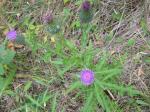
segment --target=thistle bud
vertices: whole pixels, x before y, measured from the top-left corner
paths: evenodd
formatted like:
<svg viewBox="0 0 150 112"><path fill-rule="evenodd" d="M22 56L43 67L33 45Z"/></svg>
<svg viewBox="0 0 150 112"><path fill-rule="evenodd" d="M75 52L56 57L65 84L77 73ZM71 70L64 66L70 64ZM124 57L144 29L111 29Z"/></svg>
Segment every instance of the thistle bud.
<svg viewBox="0 0 150 112"><path fill-rule="evenodd" d="M81 8L79 12L79 17L81 22L84 23L89 23L92 19L93 18L93 14L90 2L88 1L84 1L81 6Z"/></svg>
<svg viewBox="0 0 150 112"><path fill-rule="evenodd" d="M59 21L55 18L53 18L53 20L46 26L48 27L46 27L48 32L52 34L55 34L59 32L61 28L61 25Z"/></svg>
<svg viewBox="0 0 150 112"><path fill-rule="evenodd" d="M26 41L25 43L25 39L23 35L19 34L20 35L17 35L15 42L17 44L21 45L25 45Z"/></svg>
<svg viewBox="0 0 150 112"><path fill-rule="evenodd" d="M47 31L52 34L55 34L60 31L60 26L59 22L55 19L57 18L54 18L51 12L46 12L42 17L43 24L44 22L46 25L46 31Z"/></svg>
<svg viewBox="0 0 150 112"><path fill-rule="evenodd" d="M47 12L43 14L42 18L42 22L46 24L52 22L53 18L52 13L51 12Z"/></svg>
<svg viewBox="0 0 150 112"><path fill-rule="evenodd" d="M86 11L90 10L91 6L90 2L88 1L84 1L82 4L82 8L85 12Z"/></svg>

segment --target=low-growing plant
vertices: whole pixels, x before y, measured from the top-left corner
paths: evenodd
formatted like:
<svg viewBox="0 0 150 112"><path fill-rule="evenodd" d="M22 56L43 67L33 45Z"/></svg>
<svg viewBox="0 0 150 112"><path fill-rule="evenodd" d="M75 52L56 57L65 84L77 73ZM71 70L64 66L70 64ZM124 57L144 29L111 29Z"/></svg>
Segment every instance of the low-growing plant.
<svg viewBox="0 0 150 112"><path fill-rule="evenodd" d="M9 89L9 86L13 81L15 75L16 69L15 65L13 63L13 59L16 53L6 47L6 42L0 46L0 97L4 94L9 95L15 99L16 105L16 109L12 110L12 112L25 111L31 111L35 112L42 111L46 111L57 112L59 107L59 103L58 99L63 93L58 92L56 88L52 93L48 86L54 85L51 83L59 81L61 85L65 84L65 74L74 74L71 79L72 83L66 88L65 95L68 95L72 92L76 91L75 98L79 98L84 101L82 106L80 110L82 112L95 112L99 109L101 109L105 112L123 112L117 100L117 96L124 96L128 95L132 98L130 104L137 102L138 104L147 105L149 104L140 100L134 101L134 97L141 94L141 93L132 87L132 85L126 85L118 79L122 75L124 60L126 56L122 54L117 55L117 53L111 53L106 49L100 49L95 47L89 35L97 26L92 23L94 16L94 11L91 3L94 3L94 0L79 0L75 2L75 5L80 6L78 14L79 20L77 19L73 22L69 28L75 28L75 30L81 30L81 35L78 37L79 45L77 45L71 41L65 38L64 34L66 31L64 26L69 23L67 22L73 14L72 9L68 8L64 8L63 12L64 16L56 18L52 12L48 10L44 12L40 20L36 22L36 17L29 17L29 15L21 17L21 21L17 22L19 19L19 15L17 20L11 23L15 26L18 24L20 30L22 27L24 34L19 34L15 29L11 29L7 34L7 39L13 43L25 45L30 48L32 52L36 54L39 50L38 55L40 58L35 57L36 62L40 62L42 64L48 64L48 70L54 68L55 73L44 70L42 71L42 75L36 71L40 69L39 65L36 69L36 64L33 64L35 68L31 75L25 74L27 76L17 74L16 78L28 78L31 80L22 80L26 82L24 82L13 90ZM45 4L41 1L35 1L30 6L28 2L24 6L26 10L23 12L26 14L40 6L40 3ZM104 38L105 42L110 42L109 45L115 38L114 31L110 31ZM119 12L112 13L112 20L117 21L124 19L124 15ZM147 28L145 26L145 21L142 19L140 24L144 32L148 34ZM43 89L42 92L34 93L34 89L37 85ZM134 39L128 39L128 46L132 46L136 44ZM21 1L17 2L12 2L12 4L16 5L15 12L21 2ZM149 55L144 57L144 61L148 63L149 61ZM72 1L70 0L63 0L64 4L66 5ZM16 17L16 14L14 14L9 17ZM65 112L65 107L61 110ZM124 40L120 39L119 42L121 42ZM11 18L9 22L13 21ZM41 39L40 36L44 36ZM64 19L61 21L62 17ZM47 3L50 4L51 2ZM54 86L55 89L55 83Z"/></svg>
<svg viewBox="0 0 150 112"><path fill-rule="evenodd" d="M5 91L6 90L7 92L7 88L12 81L15 75L16 69L15 64L13 64L13 59L15 55L15 52L7 48L6 49L5 43L7 43L7 41L6 41L1 45L0 46L0 84L1 82L0 89L0 98L1 96Z"/></svg>
<svg viewBox="0 0 150 112"><path fill-rule="evenodd" d="M5 48L5 46L1 45L0 48L0 75L2 75L6 72L9 67L12 67L11 63L12 65L12 61L15 55L15 52L9 49Z"/></svg>
<svg viewBox="0 0 150 112"><path fill-rule="evenodd" d="M118 80L119 77L122 72L122 59L119 57L112 56L111 54L105 51L103 52L98 61L95 65L93 62L94 58L94 56L96 56L98 52L102 51L98 49L95 49L91 41L88 42L88 33L92 27L93 26L88 23L90 22L92 18L86 18L83 14L84 18L80 17L81 21L82 29L81 44L82 45L77 48L75 44L68 40L63 39L63 43L61 43L63 37L58 39L55 44L55 45L54 49L49 49L50 55L48 55L50 60L50 63L55 66L60 77L63 79L63 75L67 72L71 72L73 70L81 70L81 72L79 72L73 77L76 79L70 86L66 93L69 93L75 91L73 90L77 90L79 91L78 95L80 94L84 95L84 101L85 99L84 105L81 111L85 112L89 112L96 111L97 108L102 107L104 111L109 112L116 111L120 112L122 111L115 100L114 95L126 95L135 96L139 94L139 92L131 87L132 86L126 86ZM81 10L85 9L85 11L88 11L90 7L89 2L84 2L83 6L82 4ZM84 12L81 12L78 14L82 13Z"/></svg>
<svg viewBox="0 0 150 112"><path fill-rule="evenodd" d="M84 101L85 99L84 105L82 109L83 112L87 112L96 111L96 110L99 106L103 108L104 111L109 112L115 111L120 112L122 112L121 107L120 109L115 99L115 95L124 95L135 96L139 94L139 92L132 87L130 86L126 86L122 83L118 81L118 78L122 72L122 69L121 64L119 59L115 59L114 57L111 57L111 59L107 53L104 53L101 57L96 65L91 66L91 63L88 63L88 61L84 62L84 63L86 66L81 67L80 70L82 70L75 75L76 79L76 81L71 84L69 90L68 88L67 93L74 92L72 91L76 90L80 92L80 94L84 95ZM87 59L86 55L85 57L85 61ZM109 57L111 60L110 62Z"/></svg>

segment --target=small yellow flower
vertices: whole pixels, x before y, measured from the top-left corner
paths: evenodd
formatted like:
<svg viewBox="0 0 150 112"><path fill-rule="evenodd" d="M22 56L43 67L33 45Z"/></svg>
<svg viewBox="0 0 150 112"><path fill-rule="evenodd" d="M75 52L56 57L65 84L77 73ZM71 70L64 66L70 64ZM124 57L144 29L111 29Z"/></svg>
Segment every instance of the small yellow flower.
<svg viewBox="0 0 150 112"><path fill-rule="evenodd" d="M55 36L51 37L51 43L55 43L55 37L53 37Z"/></svg>

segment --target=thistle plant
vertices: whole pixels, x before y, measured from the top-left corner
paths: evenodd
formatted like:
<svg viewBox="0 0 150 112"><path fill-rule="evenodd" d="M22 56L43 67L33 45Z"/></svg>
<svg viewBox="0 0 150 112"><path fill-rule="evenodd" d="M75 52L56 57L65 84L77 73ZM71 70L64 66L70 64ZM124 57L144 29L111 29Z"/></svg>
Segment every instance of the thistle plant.
<svg viewBox="0 0 150 112"><path fill-rule="evenodd" d="M5 42L4 44L0 45L0 99L2 95L6 93L4 92L8 90L10 84L14 78L16 70L16 68L14 64L13 65L13 60L15 56L15 52L11 50L6 48L5 46ZM8 38L12 37L11 39L13 38L13 34L16 34L13 32L10 33L9 31L9 35L10 37Z"/></svg>
<svg viewBox="0 0 150 112"><path fill-rule="evenodd" d="M59 22L55 20L56 21L51 22L47 28L47 31L51 33L51 34L55 34L59 32L60 30L60 26Z"/></svg>
<svg viewBox="0 0 150 112"><path fill-rule="evenodd" d="M43 14L42 19L43 23L46 25L46 29L49 33L54 34L58 33L60 30L60 24L56 18L55 19L51 12L47 12Z"/></svg>
<svg viewBox="0 0 150 112"><path fill-rule="evenodd" d="M122 71L121 59L117 59L114 57L111 58L112 62L111 64L107 62L110 56L110 54L106 52L101 55L101 57L96 65L92 64L92 60L93 60L91 53L97 53L95 52L91 52L91 50L93 50L91 46L89 50L88 48L85 52L90 55L89 56L88 60L86 55L85 53L81 60L85 60L87 61L82 61L79 67L83 70L79 71L75 77L75 81L72 83L67 91L67 94L75 90L77 90L79 91L78 95L82 94L83 96L84 94L84 105L81 110L81 112L96 112L99 107L103 108L104 111L108 112L112 112L116 111L119 112L123 112L119 106L118 105L116 100L110 97L113 95L128 95L132 97L133 96L139 95L139 92L130 86L126 86L122 83L119 83L118 81L118 77L121 75Z"/></svg>
<svg viewBox="0 0 150 112"><path fill-rule="evenodd" d="M81 7L79 11L79 18L82 24L82 39L81 40L82 48L85 48L87 44L88 37L88 33L91 28L92 25L90 23L92 20L93 16L93 12L92 7L90 1L86 1L88 0L84 1L81 5Z"/></svg>
<svg viewBox="0 0 150 112"><path fill-rule="evenodd" d="M25 43L25 39L23 35L19 34L18 34L16 30L13 29L11 30L6 34L6 38L10 41L14 42L18 44L24 45Z"/></svg>
<svg viewBox="0 0 150 112"><path fill-rule="evenodd" d="M88 23L92 20L93 16L92 8L90 2L88 1L84 1L81 6L79 13L79 17L81 22L84 23Z"/></svg>
<svg viewBox="0 0 150 112"><path fill-rule="evenodd" d="M89 1L85 1L82 5L80 10L79 15L81 22L85 23L87 23L83 25L83 38L82 42L83 46L82 46L81 50L77 49L74 44L67 40L64 40L64 44L63 46L60 42L56 42L56 46L55 49L50 49L51 54L49 54L50 60L51 64L55 66L59 75L63 80L63 77L64 73L75 69L79 70L75 76L75 81L71 84L66 93L69 93L75 90L79 90L78 95L83 95L85 100L84 105L81 110L81 111L86 112L93 112L97 110L97 108L101 107L104 111L109 112L117 111L119 112L123 111L120 108L117 103L118 103L115 99L111 100L112 95L126 95L135 96L139 94L139 92L129 86L125 86L124 84L120 82L119 84L118 79L122 72L122 68L121 59L116 58L111 56L108 52L104 52L100 57L99 61L95 64L93 64L93 62L94 56L101 50L94 49L93 45L89 41L89 46L87 46L87 34L91 27L89 27L89 23L92 19L92 15L93 17L91 6ZM48 20L46 25L47 31L51 33L52 34L56 34L59 30L59 26L57 29L57 24L56 20L52 17L48 23L50 15L49 17L48 15ZM110 56L112 60L112 64L108 63ZM52 53L57 58L52 58ZM66 53L66 48L67 50L67 56Z"/></svg>
<svg viewBox="0 0 150 112"><path fill-rule="evenodd" d="M52 13L51 12L47 12L43 14L42 18L42 22L45 24L52 22L53 18Z"/></svg>

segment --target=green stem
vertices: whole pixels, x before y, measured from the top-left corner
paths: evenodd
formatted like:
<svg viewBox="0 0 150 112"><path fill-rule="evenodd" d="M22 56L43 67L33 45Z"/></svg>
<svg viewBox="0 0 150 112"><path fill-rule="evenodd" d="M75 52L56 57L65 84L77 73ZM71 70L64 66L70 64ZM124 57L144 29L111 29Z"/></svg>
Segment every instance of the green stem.
<svg viewBox="0 0 150 112"><path fill-rule="evenodd" d="M83 24L82 29L82 37L81 41L82 49L84 49L86 47L88 39L88 34L87 30L88 28L88 24Z"/></svg>

